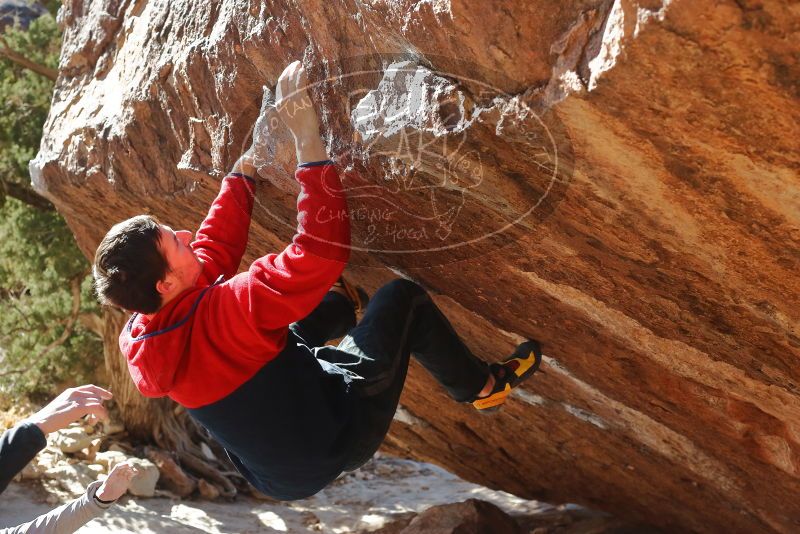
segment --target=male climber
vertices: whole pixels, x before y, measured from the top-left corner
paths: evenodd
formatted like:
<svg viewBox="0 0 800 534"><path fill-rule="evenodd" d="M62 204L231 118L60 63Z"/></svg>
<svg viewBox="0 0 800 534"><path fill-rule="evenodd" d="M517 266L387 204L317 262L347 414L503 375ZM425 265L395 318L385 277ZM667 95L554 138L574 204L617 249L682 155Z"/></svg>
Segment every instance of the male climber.
<svg viewBox="0 0 800 534"><path fill-rule="evenodd" d="M260 257L242 274L236 271L245 251L255 188L254 143L223 181L220 192L195 237L189 231L176 231L145 214L116 224L99 244L94 263L95 288L102 301L134 312L120 335L120 346L137 389L148 397L168 396L180 404L224 446L236 467L259 491L279 499L299 499L315 494L345 470L353 470L368 460L381 444L393 418L412 352L457 401L473 402L478 409L492 409L503 403L510 390L537 369L541 356L536 342L526 342L505 362L488 365L471 354L424 290L412 282L397 279L381 288L372 298L360 323L356 327L353 298L340 291L329 291L339 278L349 257L350 232L346 200L336 169L329 160L319 132L318 117L305 89L305 74L298 61L285 68L277 87L277 113L294 136L299 166L294 176L302 188L297 200L297 234L283 252ZM345 216L315 218L323 210ZM344 336L339 346L324 346L327 341Z"/></svg>

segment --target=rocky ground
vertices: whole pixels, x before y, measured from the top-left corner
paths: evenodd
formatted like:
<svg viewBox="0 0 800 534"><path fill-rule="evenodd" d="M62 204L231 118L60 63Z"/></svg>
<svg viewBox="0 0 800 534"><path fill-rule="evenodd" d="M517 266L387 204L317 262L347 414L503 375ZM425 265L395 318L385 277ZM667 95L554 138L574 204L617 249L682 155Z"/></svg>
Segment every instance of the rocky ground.
<svg viewBox="0 0 800 534"><path fill-rule="evenodd" d="M291 503L263 501L247 497L228 502L128 496L102 518L93 521L78 532L107 532L140 534L169 532L177 533L326 532L340 533L380 531L388 533L401 532L413 526L408 524L421 512L428 510L428 517L441 509L446 517L447 509L440 506L470 499L478 499L495 505L519 525L518 532L553 533L604 533L641 532L618 520L571 505L556 506L520 499L512 495L466 482L436 466L387 456L379 456L359 471L347 475L313 498ZM12 484L0 501L0 528L25 521L52 508L58 500L41 486L30 481ZM426 532L424 528L407 532ZM477 513L485 516L484 509Z"/></svg>
<svg viewBox="0 0 800 534"><path fill-rule="evenodd" d="M469 525L470 532L517 533L607 533L642 532L639 528L608 516L573 505L558 506L527 500L467 482L434 465L379 455L361 469L345 475L311 499L286 503L243 496L233 501L210 500L199 486L191 498L181 499L167 489L174 474L145 458L137 458L133 447L115 436L124 437L124 430L118 425L107 425L102 433L83 425L75 424L48 437L48 446L28 465L0 499L0 527L22 523L82 493L91 481L104 477L117 462L133 459L143 473L133 481L129 495L103 517L91 522L78 532L155 533L335 532L378 532L384 534L424 532L453 532L458 525Z"/></svg>

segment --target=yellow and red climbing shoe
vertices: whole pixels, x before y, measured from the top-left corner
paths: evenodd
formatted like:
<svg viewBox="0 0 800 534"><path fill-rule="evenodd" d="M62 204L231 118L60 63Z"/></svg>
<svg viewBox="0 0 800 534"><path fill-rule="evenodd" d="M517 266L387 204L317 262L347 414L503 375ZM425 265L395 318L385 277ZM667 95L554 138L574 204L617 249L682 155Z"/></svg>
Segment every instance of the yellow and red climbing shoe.
<svg viewBox="0 0 800 534"><path fill-rule="evenodd" d="M500 363L492 363L489 367L491 372L495 379L495 384L492 392L483 397L476 398L472 403L475 408L483 412L488 412L496 410L503 404L513 388L517 387L519 384L538 370L542 360L542 355L540 344L534 340L528 340L518 346L510 358Z"/></svg>

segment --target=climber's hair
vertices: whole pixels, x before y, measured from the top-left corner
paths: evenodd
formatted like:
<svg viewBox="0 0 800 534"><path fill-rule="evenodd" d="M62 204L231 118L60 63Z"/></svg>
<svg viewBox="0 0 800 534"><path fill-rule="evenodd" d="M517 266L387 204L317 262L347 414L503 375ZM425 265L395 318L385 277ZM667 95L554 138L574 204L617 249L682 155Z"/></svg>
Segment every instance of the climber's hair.
<svg viewBox="0 0 800 534"><path fill-rule="evenodd" d="M160 237L160 225L156 219L147 215L140 215L126 220L113 226L102 240L96 252L93 267L94 288L101 303L114 305L133 312L154 313L161 307L161 297L156 288L157 281L163 280L168 270L168 265L159 249Z"/></svg>

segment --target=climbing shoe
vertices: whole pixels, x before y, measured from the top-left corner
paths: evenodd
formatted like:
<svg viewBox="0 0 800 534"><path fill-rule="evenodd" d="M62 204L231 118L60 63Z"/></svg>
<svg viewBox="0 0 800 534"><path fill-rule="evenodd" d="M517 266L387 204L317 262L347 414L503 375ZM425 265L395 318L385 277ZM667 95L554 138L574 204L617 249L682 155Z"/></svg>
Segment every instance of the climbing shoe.
<svg viewBox="0 0 800 534"><path fill-rule="evenodd" d="M502 362L490 364L489 369L496 380L493 389L487 396L477 397L472 401L473 406L482 412L496 411L505 401L512 389L516 387L523 381L538 370L542 360L542 353L539 343L534 340L528 340L518 346L510 358Z"/></svg>
<svg viewBox="0 0 800 534"><path fill-rule="evenodd" d="M365 291L360 287L353 285L342 276L340 276L338 280L332 285L335 287L342 288L345 292L348 299L352 304L356 314L361 314L365 309L369 301L369 297Z"/></svg>

